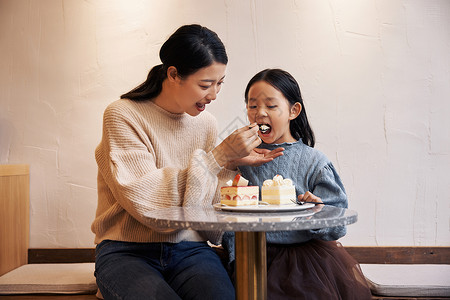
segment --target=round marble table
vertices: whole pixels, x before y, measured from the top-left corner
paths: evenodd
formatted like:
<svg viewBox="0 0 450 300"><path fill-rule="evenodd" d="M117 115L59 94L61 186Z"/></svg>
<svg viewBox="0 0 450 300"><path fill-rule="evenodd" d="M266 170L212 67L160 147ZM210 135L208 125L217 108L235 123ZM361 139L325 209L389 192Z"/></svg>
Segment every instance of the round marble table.
<svg viewBox="0 0 450 300"><path fill-rule="evenodd" d="M178 229L187 229L203 231L215 230L236 232L235 240L236 262L236 291L237 299L267 299L267 291L266 242L265 231L285 231L315 229L351 224L357 222L357 212L352 210L330 206L311 206L311 208L299 211L279 212L230 212L210 207L175 207L155 210L146 214L147 225L157 230Z"/></svg>

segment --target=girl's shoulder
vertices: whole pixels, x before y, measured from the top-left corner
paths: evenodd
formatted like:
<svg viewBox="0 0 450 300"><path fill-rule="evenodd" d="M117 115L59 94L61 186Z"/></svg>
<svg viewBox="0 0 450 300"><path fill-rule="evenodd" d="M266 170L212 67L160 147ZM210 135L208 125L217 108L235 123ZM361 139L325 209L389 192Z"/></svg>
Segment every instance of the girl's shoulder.
<svg viewBox="0 0 450 300"><path fill-rule="evenodd" d="M277 145L273 144L271 145L273 149L277 148L278 147L283 147L288 151L296 152L299 153L303 153L309 156L322 157L326 156L325 155L325 154L316 148L314 148L305 144L300 140L296 141L298 142L288 143L279 144Z"/></svg>
<svg viewBox="0 0 450 300"><path fill-rule="evenodd" d="M297 142L292 144L292 151L300 155L307 161L308 161L313 164L317 165L321 165L323 166L329 164L330 161L328 157L321 151L316 148L314 148L304 144L301 140Z"/></svg>
<svg viewBox="0 0 450 300"><path fill-rule="evenodd" d="M263 143L258 147L264 149L273 150L279 147L283 147L285 149L283 152L283 156L277 158L276 160L286 162L297 162L303 165L309 165L315 168L320 167L327 165L330 161L326 155L321 151L315 148L313 148L305 144L300 140L292 143L272 144L267 144Z"/></svg>

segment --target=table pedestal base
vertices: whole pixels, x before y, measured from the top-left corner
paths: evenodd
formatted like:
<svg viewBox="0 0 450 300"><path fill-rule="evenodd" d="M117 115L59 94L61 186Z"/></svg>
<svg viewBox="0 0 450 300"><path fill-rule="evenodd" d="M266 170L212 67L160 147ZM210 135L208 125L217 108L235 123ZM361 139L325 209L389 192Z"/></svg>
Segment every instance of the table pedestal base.
<svg viewBox="0 0 450 300"><path fill-rule="evenodd" d="M242 299L267 300L267 272L266 249L266 241L265 232L235 232L236 269L236 297L238 300Z"/></svg>

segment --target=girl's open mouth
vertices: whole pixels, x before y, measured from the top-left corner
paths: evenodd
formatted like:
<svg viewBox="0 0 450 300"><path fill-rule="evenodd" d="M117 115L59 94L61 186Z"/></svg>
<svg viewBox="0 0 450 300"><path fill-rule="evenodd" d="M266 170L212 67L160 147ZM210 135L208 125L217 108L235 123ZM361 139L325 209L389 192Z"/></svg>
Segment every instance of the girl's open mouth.
<svg viewBox="0 0 450 300"><path fill-rule="evenodd" d="M271 131L271 126L268 124L258 124L260 132L263 134L269 134Z"/></svg>

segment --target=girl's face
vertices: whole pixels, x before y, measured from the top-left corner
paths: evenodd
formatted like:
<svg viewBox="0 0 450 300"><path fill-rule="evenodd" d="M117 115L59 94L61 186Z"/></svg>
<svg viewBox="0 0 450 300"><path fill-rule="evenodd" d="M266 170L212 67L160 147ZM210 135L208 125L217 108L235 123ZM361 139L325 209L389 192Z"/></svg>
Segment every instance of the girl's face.
<svg viewBox="0 0 450 300"><path fill-rule="evenodd" d="M279 144L287 142L294 142L296 141L291 134L289 127L291 121L297 117L301 110L301 106L298 102L292 106L281 92L265 81L258 81L251 86L248 93L247 113L250 123L256 122L260 126L259 137L266 143L271 143ZM265 125L269 129L265 131L261 130L261 125Z"/></svg>
<svg viewBox="0 0 450 300"><path fill-rule="evenodd" d="M181 78L177 75L174 79L176 83L174 86L175 88L175 93L173 93L174 100L172 112L176 112L181 113L185 112L192 116L196 116L205 110L206 104L208 104L215 99L220 90L225 77L226 65L215 62L211 65L203 68L185 78Z"/></svg>

